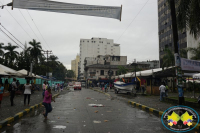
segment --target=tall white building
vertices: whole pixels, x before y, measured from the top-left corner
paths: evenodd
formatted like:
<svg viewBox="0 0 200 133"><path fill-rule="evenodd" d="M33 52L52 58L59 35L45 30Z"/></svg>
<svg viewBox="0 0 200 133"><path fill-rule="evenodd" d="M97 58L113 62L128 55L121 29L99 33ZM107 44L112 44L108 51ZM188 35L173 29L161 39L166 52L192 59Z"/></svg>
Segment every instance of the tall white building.
<svg viewBox="0 0 200 133"><path fill-rule="evenodd" d="M85 57L97 57L99 55L109 55L120 56L120 44L118 44L114 43L112 39L102 38L93 38L89 39L80 39L80 71L83 75L84 69L84 61Z"/></svg>

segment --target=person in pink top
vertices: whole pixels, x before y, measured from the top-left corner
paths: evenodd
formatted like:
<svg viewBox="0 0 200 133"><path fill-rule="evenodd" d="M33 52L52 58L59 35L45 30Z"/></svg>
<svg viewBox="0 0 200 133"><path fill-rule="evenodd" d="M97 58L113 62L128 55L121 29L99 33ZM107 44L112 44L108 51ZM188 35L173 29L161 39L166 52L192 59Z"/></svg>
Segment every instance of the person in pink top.
<svg viewBox="0 0 200 133"><path fill-rule="evenodd" d="M55 102L54 98L53 100L52 98L52 95L51 90L49 87L45 92L43 103L44 107L45 105L46 111L43 112L43 114L46 120L47 118L48 113L52 111L51 100L52 100Z"/></svg>

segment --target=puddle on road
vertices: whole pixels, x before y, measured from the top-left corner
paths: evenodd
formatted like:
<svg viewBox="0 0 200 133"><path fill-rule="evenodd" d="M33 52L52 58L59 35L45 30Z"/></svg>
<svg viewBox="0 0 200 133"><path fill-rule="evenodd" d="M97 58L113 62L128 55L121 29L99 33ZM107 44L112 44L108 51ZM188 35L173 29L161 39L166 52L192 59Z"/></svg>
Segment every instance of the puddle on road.
<svg viewBox="0 0 200 133"><path fill-rule="evenodd" d="M63 129L67 128L65 127L67 126L60 125L56 125L52 128Z"/></svg>

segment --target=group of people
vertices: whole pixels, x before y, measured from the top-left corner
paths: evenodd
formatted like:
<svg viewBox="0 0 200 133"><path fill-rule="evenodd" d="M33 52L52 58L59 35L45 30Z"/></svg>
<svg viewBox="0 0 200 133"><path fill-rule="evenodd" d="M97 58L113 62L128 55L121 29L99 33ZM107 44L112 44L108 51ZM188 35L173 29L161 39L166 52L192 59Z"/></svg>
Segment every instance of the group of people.
<svg viewBox="0 0 200 133"><path fill-rule="evenodd" d="M159 86L160 94L160 101L164 100L163 99L163 97L168 97L168 91L169 89L167 84L166 86L164 82L162 82L160 88Z"/></svg>
<svg viewBox="0 0 200 133"><path fill-rule="evenodd" d="M8 88L9 86L8 90L10 93L10 98L11 106L12 106L16 105L14 103L14 99L16 91L18 90L20 86L19 82L16 81L16 78L13 78L13 82L10 84L9 84ZM28 96L28 107L30 103L30 99L31 93L34 88L34 87L31 83L30 85L30 80L26 80L26 85L25 83L23 87L24 91L24 106L26 106L26 100ZM1 82L0 85L0 109L1 107L1 102L3 98L3 94L5 90L5 88Z"/></svg>
<svg viewBox="0 0 200 133"><path fill-rule="evenodd" d="M52 111L51 101L53 100L54 102L56 101L52 98L51 87L50 88L49 83L46 83L46 80L43 85L43 105L45 108L45 112L44 110L43 114L46 120L47 118L48 113ZM30 99L32 91L33 89L34 91L35 86L32 84L31 84L29 79L27 79L26 82L23 87L24 91L24 106L26 106L26 102L28 98L28 102L27 106L30 106ZM14 103L14 99L16 91L19 89L20 85L20 84L17 83L16 78L13 78L13 82L9 85L8 89L10 92L10 98L11 106L12 106L16 105ZM1 82L0 85L0 109L1 107L1 102L3 98L3 94L5 90L5 88Z"/></svg>
<svg viewBox="0 0 200 133"><path fill-rule="evenodd" d="M100 82L102 83L97 83L98 88L99 86L103 91L104 89L106 93L108 91L108 89L112 89L113 85L112 83L108 83Z"/></svg>

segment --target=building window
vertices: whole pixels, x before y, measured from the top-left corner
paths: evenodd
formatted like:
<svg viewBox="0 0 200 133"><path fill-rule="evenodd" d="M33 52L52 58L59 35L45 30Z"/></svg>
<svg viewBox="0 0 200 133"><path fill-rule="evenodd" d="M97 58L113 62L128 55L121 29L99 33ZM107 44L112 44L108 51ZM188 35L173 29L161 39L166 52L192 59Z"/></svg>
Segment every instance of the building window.
<svg viewBox="0 0 200 133"><path fill-rule="evenodd" d="M115 75L118 75L117 71L115 71Z"/></svg>
<svg viewBox="0 0 200 133"><path fill-rule="evenodd" d="M89 42L88 40L87 42Z"/></svg>
<svg viewBox="0 0 200 133"><path fill-rule="evenodd" d="M104 75L104 70L101 70L100 73L100 75Z"/></svg>

